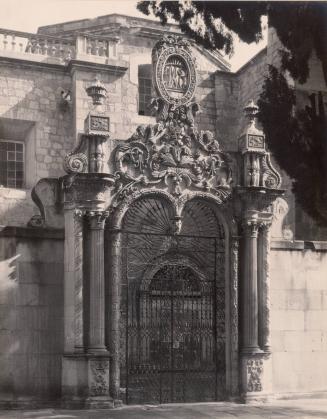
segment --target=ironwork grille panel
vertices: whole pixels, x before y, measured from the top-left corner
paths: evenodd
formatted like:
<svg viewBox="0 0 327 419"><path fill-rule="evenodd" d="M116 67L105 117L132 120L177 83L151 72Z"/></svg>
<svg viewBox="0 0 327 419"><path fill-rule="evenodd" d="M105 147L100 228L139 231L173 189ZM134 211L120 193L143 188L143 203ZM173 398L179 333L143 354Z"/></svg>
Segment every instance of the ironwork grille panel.
<svg viewBox="0 0 327 419"><path fill-rule="evenodd" d="M180 236L157 234L123 233L123 263L124 271L121 296L121 385L125 390L126 404L212 401L225 399L225 287L223 238Z"/></svg>

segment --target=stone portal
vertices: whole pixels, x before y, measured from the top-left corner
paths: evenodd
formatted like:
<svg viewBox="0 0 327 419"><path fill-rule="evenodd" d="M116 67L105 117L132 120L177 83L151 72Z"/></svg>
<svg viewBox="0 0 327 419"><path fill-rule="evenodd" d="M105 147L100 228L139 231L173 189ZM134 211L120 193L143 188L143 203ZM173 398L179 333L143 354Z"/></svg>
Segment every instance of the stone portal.
<svg viewBox="0 0 327 419"><path fill-rule="evenodd" d="M109 141L110 121L101 106L106 98L106 89L98 79L86 89L93 100L94 110L86 118L85 131L76 147L65 159L66 176L59 180L59 200L64 209L65 223L65 350L63 357L63 397L67 404L81 404L85 406L108 407L124 402L134 403L219 400L230 398L241 398L245 401L269 397L271 385L269 282L269 231L273 213L272 204L282 193L280 176L271 163L263 132L256 125L257 106L252 102L245 109L248 121L239 139L239 152L227 153L212 132L196 129L196 115L200 108L194 99L196 88L196 72L190 44L180 37L166 35L152 49L154 84L158 96L150 103L157 120L155 124L138 127L134 134L122 144L106 146ZM42 213L37 221L41 225L48 211L38 200ZM47 180L41 180L42 191Z"/></svg>

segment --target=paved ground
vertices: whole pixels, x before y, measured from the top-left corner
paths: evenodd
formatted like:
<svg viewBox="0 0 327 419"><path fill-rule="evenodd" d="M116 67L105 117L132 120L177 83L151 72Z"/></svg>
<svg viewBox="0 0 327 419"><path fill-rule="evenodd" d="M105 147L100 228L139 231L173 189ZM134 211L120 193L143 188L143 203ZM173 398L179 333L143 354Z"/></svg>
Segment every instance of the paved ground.
<svg viewBox="0 0 327 419"><path fill-rule="evenodd" d="M285 419L289 418L298 419L327 419L327 400L319 399L311 400L276 401L268 404L252 406L232 403L220 403L180 405L142 406L125 407L113 410L95 410L83 411L43 409L44 410L18 411L0 411L0 418L3 419L153 419L158 418L165 419L228 419L232 418L253 419Z"/></svg>

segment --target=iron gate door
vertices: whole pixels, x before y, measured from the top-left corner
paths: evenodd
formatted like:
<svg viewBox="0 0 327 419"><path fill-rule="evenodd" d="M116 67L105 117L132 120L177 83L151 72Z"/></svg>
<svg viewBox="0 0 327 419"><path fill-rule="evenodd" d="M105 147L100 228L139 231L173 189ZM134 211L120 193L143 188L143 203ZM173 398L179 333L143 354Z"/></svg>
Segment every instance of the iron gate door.
<svg viewBox="0 0 327 419"><path fill-rule="evenodd" d="M125 238L125 278L122 289L122 306L121 329L125 329L122 335L122 385L126 390L126 404L212 401L224 398L225 380L224 296L224 285L216 281L216 238L198 238L129 233ZM207 266L203 267L204 274L196 271L187 261L192 260L192 251L198 258L201 251L207 254L202 256ZM169 251L158 256L155 252L158 247L158 239ZM150 256L144 257L145 250L143 246L150 246Z"/></svg>

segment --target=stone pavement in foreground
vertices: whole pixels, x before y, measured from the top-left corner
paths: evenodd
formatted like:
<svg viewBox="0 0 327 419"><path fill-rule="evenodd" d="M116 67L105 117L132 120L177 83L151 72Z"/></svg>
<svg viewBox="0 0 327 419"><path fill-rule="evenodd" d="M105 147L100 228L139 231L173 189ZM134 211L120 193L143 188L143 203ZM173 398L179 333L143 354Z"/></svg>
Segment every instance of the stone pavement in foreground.
<svg viewBox="0 0 327 419"><path fill-rule="evenodd" d="M231 403L213 403L180 405L140 406L124 407L113 410L59 410L51 409L15 411L0 411L0 418L3 419L154 419L159 418L166 419L204 419L208 418L217 419L228 419L232 418L253 419L285 419L289 418L298 419L327 419L327 399L311 399L308 400L276 401L268 404L255 405L247 405Z"/></svg>

